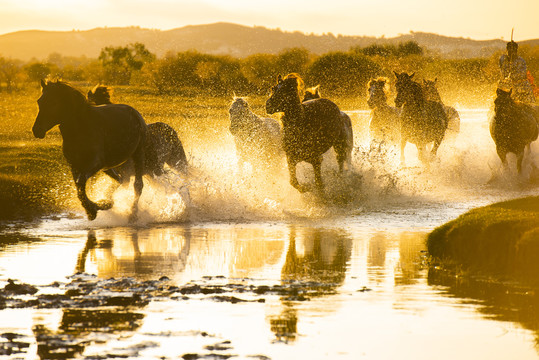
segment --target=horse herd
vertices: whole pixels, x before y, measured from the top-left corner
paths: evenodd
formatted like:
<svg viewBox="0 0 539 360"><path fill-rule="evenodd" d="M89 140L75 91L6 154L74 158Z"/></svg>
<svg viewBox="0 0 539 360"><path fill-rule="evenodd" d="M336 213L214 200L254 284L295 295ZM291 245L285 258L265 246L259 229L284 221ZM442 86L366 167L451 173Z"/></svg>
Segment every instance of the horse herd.
<svg viewBox="0 0 539 360"><path fill-rule="evenodd" d="M90 220L96 219L97 211L111 209L111 201L92 202L86 194L86 184L89 178L101 170L121 185L134 176L135 197L129 221L136 221L139 198L143 187L142 175L158 176L163 173L165 164L180 173L187 174L188 164L184 149L175 130L170 126L161 122L146 124L139 112L130 106L111 103L109 89L99 85L86 95L68 84L60 81L41 81L42 94L38 101L39 111L32 130L35 137L43 139L48 131L58 124L63 141L63 153L71 168L79 199ZM340 172L350 163L353 146L353 132L351 118L333 102L320 96L319 87L304 90L304 82L298 74L291 73L284 78L279 76L265 105L267 114L283 113L280 124L276 119L256 116L244 98L236 97L229 109L230 131L234 138L240 171L246 162L256 161L271 170L279 168L281 158L286 157L291 185L301 192L324 189L321 170L323 156L330 148L334 148ZM427 163L435 155L446 133L459 131L460 119L456 110L443 104L436 89L436 80L419 83L413 80L414 74L396 73L396 108L387 104L388 80L384 78L372 79L368 85L368 105L372 109L369 130L372 141L381 144L400 145L402 163L407 142L417 145L419 159ZM539 109L530 105L516 103L511 97L511 93L498 88L495 103L495 114L491 121L490 131L502 164L507 165L506 154L511 151L517 155L517 168L521 171L524 148L530 149L530 144L538 137ZM315 187L299 183L296 174L296 165L305 161L313 166ZM427 145L433 144L429 155Z"/></svg>

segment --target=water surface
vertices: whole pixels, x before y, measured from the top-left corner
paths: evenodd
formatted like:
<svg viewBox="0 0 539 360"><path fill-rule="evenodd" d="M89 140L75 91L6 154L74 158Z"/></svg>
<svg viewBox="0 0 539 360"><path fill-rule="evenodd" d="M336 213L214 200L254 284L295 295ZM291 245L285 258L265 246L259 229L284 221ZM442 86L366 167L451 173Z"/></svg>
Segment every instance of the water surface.
<svg viewBox="0 0 539 360"><path fill-rule="evenodd" d="M248 174L237 177L232 153L217 153L195 159L203 176L179 189L168 181L148 185L154 192L142 199L141 222L135 226L127 226L128 189L121 189L115 194L116 208L100 214L95 222L88 222L79 213L54 215L35 222L4 224L0 232L0 287L5 287L10 279L35 286L38 293L0 298L0 355L15 359L55 358L236 359L536 359L539 305L534 292L511 284L452 276L429 266L424 240L430 230L474 207L535 192L532 169L528 169L528 179L505 178L486 186L497 160L487 131L486 111L464 111L463 132L440 147L439 159L427 170L418 165L412 146L407 147L407 167L398 165L398 154L375 152L358 136L353 170L342 178L326 170L329 198L298 194L287 186L286 176L259 180ZM364 120L365 112L351 113L356 123ZM303 170L304 182L309 180L308 168Z"/></svg>

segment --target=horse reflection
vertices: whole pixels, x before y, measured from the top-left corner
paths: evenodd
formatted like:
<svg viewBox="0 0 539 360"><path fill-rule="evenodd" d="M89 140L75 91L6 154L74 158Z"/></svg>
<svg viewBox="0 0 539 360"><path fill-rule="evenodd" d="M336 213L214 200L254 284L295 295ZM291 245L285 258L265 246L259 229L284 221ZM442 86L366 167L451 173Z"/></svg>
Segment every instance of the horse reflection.
<svg viewBox="0 0 539 360"><path fill-rule="evenodd" d="M163 276L171 277L185 269L190 249L190 233L188 229L179 233L172 231L166 231L162 229L155 229L140 233L136 230L130 234L120 233L116 234L103 231L102 240L98 240L94 230L89 230L86 245L80 252L77 263L76 272L81 273L86 272L86 265L89 257L94 261L97 268L97 275L102 278L123 276L141 279L153 279ZM108 235L113 239L107 240Z"/></svg>
<svg viewBox="0 0 539 360"><path fill-rule="evenodd" d="M347 266L350 260L352 247L352 240L344 232L333 230L310 228L299 232L293 226L290 231L289 242L285 262L281 271L281 279L285 287L291 284L299 284L298 293L305 290L309 296L321 296L334 294L336 289L343 284L346 277ZM298 317L296 311L289 298L282 298L284 308L280 314L270 318L270 326L279 341L292 341L296 339Z"/></svg>

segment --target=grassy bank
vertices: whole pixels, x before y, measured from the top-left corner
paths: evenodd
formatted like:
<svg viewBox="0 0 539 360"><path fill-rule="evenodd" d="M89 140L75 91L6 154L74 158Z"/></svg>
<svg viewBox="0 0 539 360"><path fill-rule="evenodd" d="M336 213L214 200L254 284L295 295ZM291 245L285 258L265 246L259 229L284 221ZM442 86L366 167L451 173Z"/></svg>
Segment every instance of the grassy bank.
<svg viewBox="0 0 539 360"><path fill-rule="evenodd" d="M509 275L539 283L539 197L528 197L494 204L472 210L449 222L437 228L428 236L427 243L429 253L445 266L455 266L463 270L497 276Z"/></svg>

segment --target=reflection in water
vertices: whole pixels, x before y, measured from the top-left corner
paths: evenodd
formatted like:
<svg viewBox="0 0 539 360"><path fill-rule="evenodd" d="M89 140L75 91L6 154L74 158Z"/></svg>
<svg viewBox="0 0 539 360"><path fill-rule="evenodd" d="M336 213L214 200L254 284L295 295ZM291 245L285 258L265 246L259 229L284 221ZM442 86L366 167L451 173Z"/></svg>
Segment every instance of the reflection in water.
<svg viewBox="0 0 539 360"><path fill-rule="evenodd" d="M400 235L399 242L399 254L400 262L399 271L395 277L395 285L414 285L422 276L421 271L425 269L425 248L424 241L418 241L418 233L409 233L405 232ZM419 236L419 240L423 240L423 236Z"/></svg>
<svg viewBox="0 0 539 360"><path fill-rule="evenodd" d="M342 285L346 277L346 272L352 249L352 239L343 231L314 228L299 228L292 226L290 230L288 248L285 261L281 273L282 284L287 285L291 282L300 282L307 288L314 290L310 295L316 294L321 295L334 294L337 287ZM288 297L282 299L282 310L280 315L270 317L270 326L276 337L277 341L289 342L295 340L297 335L297 329L298 315L292 300L306 300L303 295L299 294L293 298Z"/></svg>
<svg viewBox="0 0 539 360"><path fill-rule="evenodd" d="M428 274L428 283L432 286L443 286L445 296L461 298L464 303L474 303L479 304L478 311L490 319L517 323L535 333L535 348L539 352L539 293L535 290L520 287L515 283L504 283L496 282L486 279L475 279L471 277L455 277L440 269L430 268Z"/></svg>
<svg viewBox="0 0 539 360"><path fill-rule="evenodd" d="M76 272L82 273L86 272L86 266L89 255L96 263L98 276L104 278L122 276L142 279L147 278L152 279L163 276L171 277L184 269L190 249L190 232L188 228L180 231L157 229L116 231L104 230L99 241L94 230L89 230L86 244L78 256Z"/></svg>
<svg viewBox="0 0 539 360"><path fill-rule="evenodd" d="M534 294L486 282L466 282L459 278L443 276L425 264L424 232L346 230L304 225L217 224L200 226L165 225L153 228L112 228L60 233L37 242L10 245L0 252L0 277L4 286L9 277L36 285L40 292L20 298L0 293L0 330L28 340L28 357L101 359L106 358L270 358L397 358L404 353L420 360L435 357L442 359L472 358L506 359L511 352L519 359L537 358L537 352L529 346L539 335L539 301ZM0 332L0 352L12 344L3 340ZM450 351L439 353L446 344L452 344ZM38 284L33 281L40 275L45 279ZM62 252L62 262L52 261ZM228 344L220 350L214 344Z"/></svg>
<svg viewBox="0 0 539 360"><path fill-rule="evenodd" d="M78 354L82 354L87 346L94 342L96 338L95 334L109 334L113 336L118 336L122 331L125 338L125 331L134 331L142 325L143 314L122 309L64 309L60 325L57 331L52 331L42 324L38 324L33 327L33 331L37 342L37 354L42 359L68 359L76 357ZM100 341L103 342L105 338L103 336L99 336ZM102 354L103 358L109 357Z"/></svg>

